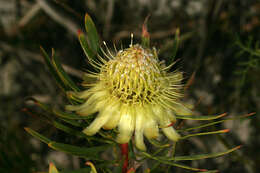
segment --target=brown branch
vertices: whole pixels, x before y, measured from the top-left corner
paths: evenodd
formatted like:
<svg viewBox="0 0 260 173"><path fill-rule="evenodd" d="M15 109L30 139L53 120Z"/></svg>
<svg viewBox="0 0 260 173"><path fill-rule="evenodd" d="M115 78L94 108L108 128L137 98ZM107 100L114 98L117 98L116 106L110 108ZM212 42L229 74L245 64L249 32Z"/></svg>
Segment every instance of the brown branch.
<svg viewBox="0 0 260 173"><path fill-rule="evenodd" d="M27 57L28 57L33 60L39 62L44 63L44 61L41 55L37 53L36 53L26 50L19 48L14 48L11 46L3 42L0 42L0 48L5 51L10 52L14 52L18 54L20 58ZM62 65L62 66L67 73L76 77L81 78L83 74L83 72L79 70L73 68L67 65L63 64Z"/></svg>

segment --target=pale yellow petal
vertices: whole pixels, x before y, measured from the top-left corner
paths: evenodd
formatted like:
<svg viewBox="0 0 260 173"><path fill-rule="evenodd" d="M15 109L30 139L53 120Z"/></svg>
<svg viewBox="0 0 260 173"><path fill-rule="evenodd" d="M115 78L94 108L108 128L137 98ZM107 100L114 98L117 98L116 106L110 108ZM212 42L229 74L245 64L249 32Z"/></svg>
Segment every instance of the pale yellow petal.
<svg viewBox="0 0 260 173"><path fill-rule="evenodd" d="M99 111L102 111L101 107L102 108L104 109L104 105L107 105L107 102L110 100L106 99L102 99L104 100L97 100L95 103L89 104L86 103L84 106L85 107L80 107L82 108L75 112L80 115L85 116L92 114Z"/></svg>
<svg viewBox="0 0 260 173"><path fill-rule="evenodd" d="M173 127L168 127L166 128L162 128L162 130L167 138L168 138L173 141L179 141L177 140L181 137L180 136Z"/></svg>
<svg viewBox="0 0 260 173"><path fill-rule="evenodd" d="M77 92L69 91L68 90L67 95L72 95L79 98L85 99L89 97L93 92L90 92L90 90L83 90L85 91Z"/></svg>
<svg viewBox="0 0 260 173"><path fill-rule="evenodd" d="M150 109L153 113L157 121L160 121L161 118L159 117L165 116L165 114L164 110L161 106L157 105L150 105L149 107Z"/></svg>
<svg viewBox="0 0 260 173"><path fill-rule="evenodd" d="M76 111L76 113L82 116L85 116L90 115L98 111L95 106L91 105L87 107L85 107L85 108L78 111Z"/></svg>
<svg viewBox="0 0 260 173"><path fill-rule="evenodd" d="M81 109L81 107L84 103L85 104L84 102L82 105L66 105L65 108L66 110L71 111L76 111ZM84 105L87 106L87 105L88 104Z"/></svg>
<svg viewBox="0 0 260 173"><path fill-rule="evenodd" d="M144 132L145 136L150 139L153 138L157 138L159 136L159 132L158 125L154 118L154 115L153 114L149 114L148 116L147 114L148 118L147 118L145 123L144 127L145 125Z"/></svg>
<svg viewBox="0 0 260 173"><path fill-rule="evenodd" d="M119 111L120 107L120 104L119 103L115 105L116 108L115 109L108 121L104 124L103 128L106 129L112 129L116 128L118 124L121 117L120 110Z"/></svg>
<svg viewBox="0 0 260 173"><path fill-rule="evenodd" d="M78 97L82 99L86 99L87 98L92 94L89 90L85 90L85 91L78 93L77 96Z"/></svg>
<svg viewBox="0 0 260 173"><path fill-rule="evenodd" d="M170 112L161 107L162 106L156 105L152 105L154 106L151 106L152 111L155 118L158 123L159 121L160 126L165 127L171 124L172 123L171 120L175 121L174 117L172 116L171 118Z"/></svg>
<svg viewBox="0 0 260 173"><path fill-rule="evenodd" d="M109 99L102 99L104 100L97 101L97 102L92 104L88 106L86 106L82 109L78 111L75 112L80 115L85 116L92 114L99 111L103 111L106 107L106 106L109 101Z"/></svg>
<svg viewBox="0 0 260 173"><path fill-rule="evenodd" d="M144 124L146 120L145 115L141 107L140 109L136 109L136 122L135 127L136 125L135 130L135 144L137 148L144 151L146 150L146 146L145 146L143 138L144 128Z"/></svg>
<svg viewBox="0 0 260 173"><path fill-rule="evenodd" d="M103 99L108 97L109 96L107 92L108 91L100 91L93 93L86 102L87 104L91 104L100 100L104 100Z"/></svg>
<svg viewBox="0 0 260 173"><path fill-rule="evenodd" d="M95 106L86 104L84 102L84 106L82 105L68 105L64 108L67 110L72 111L76 111L77 114L84 116L86 116L94 113L98 111L95 108Z"/></svg>
<svg viewBox="0 0 260 173"><path fill-rule="evenodd" d="M95 118L95 119L86 129L85 128L83 132L88 135L93 135L98 132L101 127L111 118L112 115L113 117L113 113L117 110L117 106L114 106L116 105L110 103L110 105L105 106L105 103L99 103L102 104L104 108L103 109L99 114L97 118Z"/></svg>
<svg viewBox="0 0 260 173"><path fill-rule="evenodd" d="M85 116L92 114L103 109L105 104L106 106L109 102L111 105L111 103L110 99L106 99L107 97L107 92L98 92L93 94L92 94L86 102L80 105L67 105L65 108L66 110L75 111L80 115Z"/></svg>
<svg viewBox="0 0 260 173"><path fill-rule="evenodd" d="M100 98L101 96L102 98L102 94L104 95L108 93L104 92L102 91L104 91L104 87L100 85L97 85L87 90L80 92L76 92L76 96L82 99L88 99L86 98L90 97L90 95L94 93L98 93Z"/></svg>
<svg viewBox="0 0 260 173"><path fill-rule="evenodd" d="M65 108L65 110L72 111L74 111L78 109L78 105L66 105Z"/></svg>
<svg viewBox="0 0 260 173"><path fill-rule="evenodd" d="M174 104L175 110L173 111L175 111L177 115L192 115L192 111L182 104L180 103L178 104Z"/></svg>
<svg viewBox="0 0 260 173"><path fill-rule="evenodd" d="M123 106L120 111L121 112L119 124L118 122L118 129L119 133L117 137L117 142L120 143L127 143L131 139L133 131L134 131L135 125L135 115L131 109L132 108L126 107L128 106Z"/></svg>
<svg viewBox="0 0 260 173"><path fill-rule="evenodd" d="M87 135L91 135L89 136L96 134L105 123L107 122L111 115L109 112L102 111L102 113L101 111L96 119L95 117L95 119L88 127L83 130L83 134L84 133Z"/></svg>
<svg viewBox="0 0 260 173"><path fill-rule="evenodd" d="M176 118L174 112L171 110L166 110L166 116L167 116L171 123L176 122Z"/></svg>
<svg viewBox="0 0 260 173"><path fill-rule="evenodd" d="M162 128L163 133L164 131L165 136L169 138L170 140L177 141L180 137L180 136L175 130L173 127L167 127L172 124L171 123L176 121L176 119L172 111L166 110L163 108L157 105L155 106L153 106L152 109L154 113L155 117L157 117L159 123Z"/></svg>
<svg viewBox="0 0 260 173"><path fill-rule="evenodd" d="M68 105L64 108L67 110L72 111L79 111L83 109L89 109L89 108L92 104L96 102L102 98L104 98L106 96L106 92L97 92L93 94L92 94L87 101L80 105Z"/></svg>
<svg viewBox="0 0 260 173"><path fill-rule="evenodd" d="M104 125L103 128L107 130L113 129L117 127L120 119L121 115L119 112L115 112L110 118Z"/></svg>

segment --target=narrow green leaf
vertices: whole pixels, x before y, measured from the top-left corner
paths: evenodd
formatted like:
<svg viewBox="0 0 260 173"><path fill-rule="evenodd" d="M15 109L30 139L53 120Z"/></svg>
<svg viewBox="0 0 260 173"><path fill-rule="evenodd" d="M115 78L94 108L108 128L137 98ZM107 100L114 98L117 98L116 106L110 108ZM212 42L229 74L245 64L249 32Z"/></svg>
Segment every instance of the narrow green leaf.
<svg viewBox="0 0 260 173"><path fill-rule="evenodd" d="M115 142L101 138L93 136L88 136L82 132L80 131L78 131L63 124L56 121L53 121L52 124L53 125L58 129L63 131L69 134L77 136L80 138L87 138L89 140L93 140L104 143L111 144L115 143Z"/></svg>
<svg viewBox="0 0 260 173"><path fill-rule="evenodd" d="M81 46L86 56L91 63L94 58L95 60L95 54L91 49L89 46L88 41L87 43L87 39L83 33L79 31L78 34L78 38Z"/></svg>
<svg viewBox="0 0 260 173"><path fill-rule="evenodd" d="M198 160L203 159L214 158L222 156L230 153L242 147L240 146L236 146L238 147L235 147L231 149L227 150L223 152L212 153L206 154L191 155L189 156L177 156L169 158L170 157L160 157L156 156L159 158L163 160L173 161L177 161L192 160Z"/></svg>
<svg viewBox="0 0 260 173"><path fill-rule="evenodd" d="M90 119L94 116L81 116L74 113L63 112L55 109L52 109L52 112L56 115L63 118L70 119L74 119L78 120L83 119Z"/></svg>
<svg viewBox="0 0 260 173"><path fill-rule="evenodd" d="M50 142L51 142L51 140L42 135L35 131L29 128L25 127L24 129L33 136L40 140L41 141L47 144Z"/></svg>
<svg viewBox="0 0 260 173"><path fill-rule="evenodd" d="M27 99L30 100L31 100L38 106L43 110L49 113L50 114L56 115L56 116L60 117L60 119L74 126L79 127L83 127L87 126L83 123L81 123L75 120L84 119L89 119L90 117L90 116L87 118L83 117L85 116L81 116L71 113L67 113L63 112L50 108L50 106L39 101L31 97Z"/></svg>
<svg viewBox="0 0 260 173"><path fill-rule="evenodd" d="M50 163L49 166L49 173L59 173L59 172L53 163Z"/></svg>
<svg viewBox="0 0 260 173"><path fill-rule="evenodd" d="M172 144L166 143L165 144L158 142L160 141L158 141L154 139L149 139L149 142L158 148L165 148L170 146Z"/></svg>
<svg viewBox="0 0 260 173"><path fill-rule="evenodd" d="M59 87L64 91L66 91L68 89L62 81L57 73L57 72L53 65L51 61L51 59L45 50L41 47L40 48L41 52L44 58L45 63L46 63L49 70L53 76Z"/></svg>
<svg viewBox="0 0 260 173"><path fill-rule="evenodd" d="M205 132L192 134L181 137L180 139L185 139L191 137L198 136L209 135L216 134L225 133L229 132L229 129L223 129L225 130L221 130L209 132Z"/></svg>
<svg viewBox="0 0 260 173"><path fill-rule="evenodd" d="M61 117L60 119L67 123L72 125L76 127L86 127L85 123L80 122L76 120L72 119L63 118Z"/></svg>
<svg viewBox="0 0 260 173"><path fill-rule="evenodd" d="M173 166L182 168L195 171L208 171L204 169L195 168L181 164L177 163L172 161L162 160L156 157L154 157L149 154L145 152L142 152L145 156L149 158L157 161L161 163Z"/></svg>
<svg viewBox="0 0 260 173"><path fill-rule="evenodd" d="M98 138L99 137L90 136L86 136L84 133L80 132L77 131L62 124L55 121L54 120L53 124L56 128L66 132L69 133L77 135L79 137L84 137L93 140L98 141L103 143L112 144L114 143L111 141L106 140ZM41 141L47 144L48 144L54 141L52 141L46 137L33 130L29 128L25 127L24 129L33 136L40 140Z"/></svg>
<svg viewBox="0 0 260 173"><path fill-rule="evenodd" d="M75 84L64 70L59 61L58 61L56 56L55 53L54 49L52 49L52 63L55 68L56 71L61 80L65 83L64 84L74 91L80 91L80 90L76 84Z"/></svg>
<svg viewBox="0 0 260 173"><path fill-rule="evenodd" d="M69 91L65 93L67 94L66 95L68 99L77 103L80 104L84 103L86 101L83 99L81 99L77 97L72 93L74 92Z"/></svg>
<svg viewBox="0 0 260 173"><path fill-rule="evenodd" d="M242 119L246 118L255 114L255 112L251 113L245 115L232 117L233 118L228 118L226 119L213 122L204 124L202 125L197 126L185 129L177 130L179 132L185 131L189 131L202 128L215 125L216 124L218 124L226 121L233 120Z"/></svg>
<svg viewBox="0 0 260 173"><path fill-rule="evenodd" d="M108 147L111 147L111 145L106 145L95 147L86 148L74 146L73 145L65 144L54 142L42 135L35 131L31 129L26 127L27 128L24 128L26 131L36 138L45 143L49 145L48 146L56 150L62 151L67 153L83 157L94 160L100 160L98 156L101 151L105 151ZM58 126L56 121L55 125L57 125L57 128L58 128L65 131L65 130L68 132L73 133L76 131L71 131L71 129L67 128L66 128L60 124L59 123ZM90 136L89 138L96 141L105 142L111 144L112 144L111 141L103 140ZM83 136L82 134L82 136L80 135L82 138Z"/></svg>
<svg viewBox="0 0 260 173"><path fill-rule="evenodd" d="M77 120L84 119L89 119L93 117L91 116L80 116L74 113L63 112L56 109L52 108L48 105L41 102L32 97L30 97L27 99L32 101L43 110L47 112L55 115L62 118L69 119L73 119Z"/></svg>
<svg viewBox="0 0 260 173"><path fill-rule="evenodd" d="M99 37L97 32L96 27L93 21L89 15L87 13L85 16L85 28L87 33L88 41L89 39L89 44L92 50L95 54L98 52L99 46Z"/></svg>
<svg viewBox="0 0 260 173"><path fill-rule="evenodd" d="M177 28L175 33L175 37L173 45L173 50L170 62L173 62L176 56L180 41L180 32L179 28Z"/></svg>
<svg viewBox="0 0 260 173"><path fill-rule="evenodd" d="M95 147L90 147L88 148L75 146L73 145L66 144L54 142L51 142L47 145L50 147L56 150L62 151L70 154L86 158L92 160L100 160L99 153L106 150L108 147L112 147L108 145L107 145Z"/></svg>
<svg viewBox="0 0 260 173"><path fill-rule="evenodd" d="M85 134L80 131L75 130L67 126L66 126L63 124L56 121L53 121L53 124L56 128L61 130L69 134L77 136L81 138L83 138L87 137Z"/></svg>
<svg viewBox="0 0 260 173"><path fill-rule="evenodd" d="M37 121L44 122L42 123L47 123L52 125L53 116L49 114L46 114L46 112L40 113L37 112L37 113L29 109L25 108L22 110L22 111L29 115L33 117L37 117Z"/></svg>
<svg viewBox="0 0 260 173"><path fill-rule="evenodd" d="M41 109L47 112L52 113L52 111L49 105L43 103L32 97L28 97L27 100L33 101L35 105L39 106Z"/></svg>
<svg viewBox="0 0 260 173"><path fill-rule="evenodd" d="M208 115L202 116L186 115L175 115L177 119L181 119L192 120L212 120L217 119L223 117L227 115L227 113L222 113L224 114L216 115Z"/></svg>

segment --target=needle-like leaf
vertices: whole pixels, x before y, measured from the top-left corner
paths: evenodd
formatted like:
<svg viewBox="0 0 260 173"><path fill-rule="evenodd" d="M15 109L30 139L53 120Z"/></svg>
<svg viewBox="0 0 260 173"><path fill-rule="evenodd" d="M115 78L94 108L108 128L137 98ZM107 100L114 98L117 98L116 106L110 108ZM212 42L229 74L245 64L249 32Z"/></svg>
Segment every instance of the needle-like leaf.
<svg viewBox="0 0 260 173"><path fill-rule="evenodd" d="M61 151L74 155L86 158L92 160L101 160L99 156L99 153L106 150L108 147L112 147L110 145L106 145L95 147L87 147L89 148L84 147L80 147L68 144L66 144L55 142L51 142L47 145L50 147L56 150Z"/></svg>
<svg viewBox="0 0 260 173"><path fill-rule="evenodd" d="M231 149L221 152L214 153L204 154L193 155L187 156L176 156L172 158L168 157L162 157L158 156L158 158L163 159L161 160L176 161L193 160L198 160L210 158L214 158L228 154L234 151L239 149L240 148L242 147L240 146L236 146L238 147L235 147Z"/></svg>
<svg viewBox="0 0 260 173"><path fill-rule="evenodd" d="M144 155L149 158L157 161L161 163L173 166L182 168L195 171L208 171L204 169L195 168L181 164L177 163L172 161L162 160L157 157L155 157L145 152L143 152Z"/></svg>
<svg viewBox="0 0 260 173"><path fill-rule="evenodd" d="M45 62L49 70L57 83L60 88L64 91L68 90L68 87L63 83L58 74L52 63L51 59L45 50L41 47L40 48L41 52L43 56Z"/></svg>
<svg viewBox="0 0 260 173"><path fill-rule="evenodd" d="M87 33L87 37L88 37L90 47L95 54L98 52L99 46L99 38L97 30L93 21L89 15L87 13L85 16L85 28Z"/></svg>
<svg viewBox="0 0 260 173"><path fill-rule="evenodd" d="M227 113L222 113L224 114L216 115L207 115L203 116L191 115L175 115L177 119L181 119L192 120L212 120L217 119L223 117L227 115Z"/></svg>
<svg viewBox="0 0 260 173"><path fill-rule="evenodd" d="M223 129L225 130L220 130L216 131L208 132L197 133L184 136L183 136L179 139L186 139L190 137L198 136L209 135L216 134L225 133L229 132L229 129Z"/></svg>
<svg viewBox="0 0 260 173"><path fill-rule="evenodd" d="M175 36L173 46L173 50L170 62L173 62L176 56L180 41L180 30L181 29L177 28L175 34Z"/></svg>
<svg viewBox="0 0 260 173"><path fill-rule="evenodd" d="M40 140L41 141L47 144L50 142L51 142L51 140L42 135L35 131L27 127L24 128L24 129L33 136Z"/></svg>
<svg viewBox="0 0 260 173"><path fill-rule="evenodd" d="M71 90L76 91L80 91L80 89L78 87L72 80L69 76L64 70L57 58L55 54L55 52L53 48L52 51L52 63L58 75L64 84L70 88Z"/></svg>

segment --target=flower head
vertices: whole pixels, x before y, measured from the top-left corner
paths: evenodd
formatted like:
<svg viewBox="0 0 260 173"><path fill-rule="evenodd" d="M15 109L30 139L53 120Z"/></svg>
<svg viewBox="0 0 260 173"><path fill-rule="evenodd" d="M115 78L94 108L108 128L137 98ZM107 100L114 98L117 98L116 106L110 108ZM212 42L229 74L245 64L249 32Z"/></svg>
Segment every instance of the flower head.
<svg viewBox="0 0 260 173"><path fill-rule="evenodd" d="M171 125L177 120L174 115L180 113L189 115L190 111L182 105L179 99L182 97L182 73L178 71L168 72L170 68L174 63L167 67L163 63L159 61L156 50L145 48L138 44L132 45L131 43L130 47L119 51L113 56L109 51L106 58L99 56L100 63L94 62L91 63L98 68L99 73L90 73L86 75L95 79L95 82L88 85L90 88L82 92L73 93L78 97L86 101L80 105L67 105L66 110L75 111L78 115L86 116L98 112L97 118L82 132L88 135L95 135L101 128L108 129L118 128L117 143L126 143L130 140L134 132L135 144L141 151L146 149L144 142L143 135L149 139L159 137L159 128L170 140L177 141L180 136Z"/></svg>

